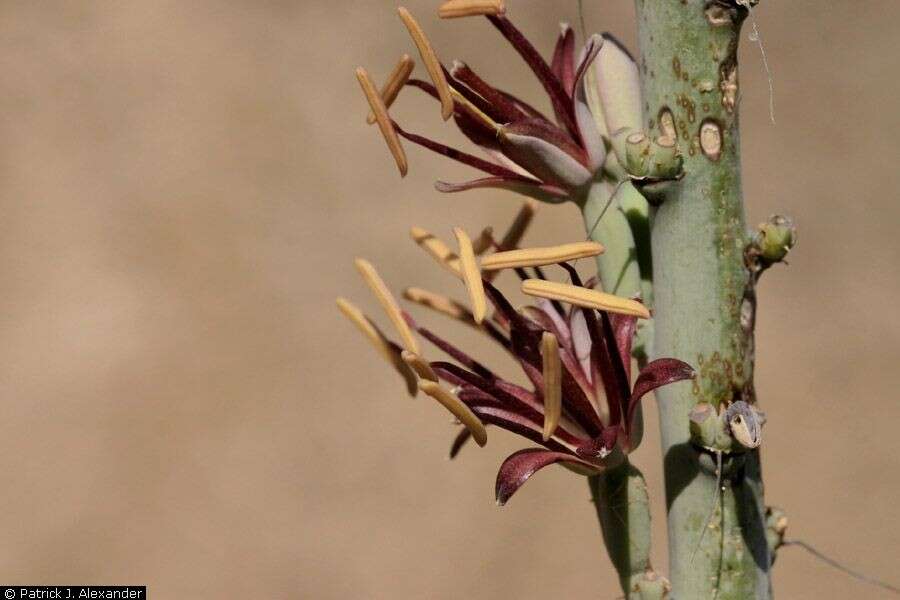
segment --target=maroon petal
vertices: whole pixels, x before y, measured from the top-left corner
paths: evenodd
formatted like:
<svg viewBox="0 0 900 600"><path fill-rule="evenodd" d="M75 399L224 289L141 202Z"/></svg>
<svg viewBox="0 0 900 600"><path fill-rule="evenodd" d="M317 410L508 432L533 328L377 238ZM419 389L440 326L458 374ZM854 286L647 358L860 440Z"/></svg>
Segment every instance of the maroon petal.
<svg viewBox="0 0 900 600"><path fill-rule="evenodd" d="M561 348L571 348L571 341L567 327L560 327L560 322L547 313L550 311L557 313L550 302L543 299L538 299L543 301L548 310L535 306L527 306L523 307L522 312L530 319L543 329L552 333L559 341Z"/></svg>
<svg viewBox="0 0 900 600"><path fill-rule="evenodd" d="M497 503L503 506L515 492L537 471L549 465L564 462L596 471L600 470L597 466L566 453L549 451L538 448L531 448L518 451L509 456L500 467L497 477L495 490Z"/></svg>
<svg viewBox="0 0 900 600"><path fill-rule="evenodd" d="M520 110L529 117L539 119L549 123L550 121L543 113L525 101L510 93L500 89L497 91L512 102Z"/></svg>
<svg viewBox="0 0 900 600"><path fill-rule="evenodd" d="M511 134L530 137L539 139L551 145L560 150L583 166L587 167L588 159L583 149L569 138L561 129L549 122L533 118L527 118L515 122L503 128L503 134Z"/></svg>
<svg viewBox="0 0 900 600"><path fill-rule="evenodd" d="M546 441L543 440L543 423L537 424L517 413L494 406L473 404L469 407L484 423L494 425L541 445L551 450L563 452L574 452L575 447L583 443L582 439L567 435L567 432L563 431L561 436L558 428L553 437ZM555 438L563 439L568 447Z"/></svg>
<svg viewBox="0 0 900 600"><path fill-rule="evenodd" d="M492 371L452 344L425 328L417 327L417 331L425 338L468 369L482 377L491 380L496 378Z"/></svg>
<svg viewBox="0 0 900 600"><path fill-rule="evenodd" d="M631 372L631 351L637 325L637 317L629 315L613 314L610 317L618 348L624 364L626 375L630 382Z"/></svg>
<svg viewBox="0 0 900 600"><path fill-rule="evenodd" d="M455 193L478 189L500 189L509 191L547 203L557 204L567 201L569 197L568 192L561 188L556 186L531 181L521 177L514 179L502 177L490 177L459 183L452 183L441 181L435 182L435 190L444 193Z"/></svg>
<svg viewBox="0 0 900 600"><path fill-rule="evenodd" d="M419 135L407 132L402 129L395 122L394 126L399 135L410 141L426 148L434 152L490 174L508 180L537 184L537 181L522 176L517 173L499 165L453 148Z"/></svg>
<svg viewBox="0 0 900 600"><path fill-rule="evenodd" d="M495 121L502 120L502 114L486 99L465 85L459 85L459 81L442 65L440 65L448 82L456 84L452 86L457 92L481 111L489 116ZM466 109L463 103L455 103L455 110Z"/></svg>
<svg viewBox="0 0 900 600"><path fill-rule="evenodd" d="M562 125L577 142L578 134L570 99L559 79L554 75L550 67L536 49L506 17L489 15L488 18L528 64L541 83L548 95L557 117Z"/></svg>
<svg viewBox="0 0 900 600"><path fill-rule="evenodd" d="M485 111L494 120L501 123L508 123L528 116L517 105L503 94L480 78L469 66L461 62L456 62L452 71L452 77L463 84L485 101L490 108Z"/></svg>
<svg viewBox="0 0 900 600"><path fill-rule="evenodd" d="M600 435L580 445L576 450L576 454L584 458L591 459L602 459L609 455L615 448L621 429L617 426L606 428Z"/></svg>
<svg viewBox="0 0 900 600"><path fill-rule="evenodd" d="M485 280L484 285L485 292L489 299L495 307L497 311L504 320L510 323L510 329L517 328L527 328L528 325L525 319L513 307L505 297L494 285Z"/></svg>
<svg viewBox="0 0 900 600"><path fill-rule="evenodd" d="M477 145L492 148L499 148L494 130L480 120L475 118L468 113L460 103L455 103L454 118L457 125L464 134ZM437 91L431 83L422 80L414 79L410 79L406 85L422 90L435 99L440 99Z"/></svg>
<svg viewBox="0 0 900 600"><path fill-rule="evenodd" d="M602 326L604 345L609 354L609 358L612 365L614 379L623 399L621 407L622 415L626 415L627 407L626 400L629 396L629 391L631 388L631 383L625 367L625 357L620 353L612 326L609 314L605 311L598 311L600 316L600 322ZM630 361L632 357L628 356L626 360Z"/></svg>
<svg viewBox="0 0 900 600"><path fill-rule="evenodd" d="M439 378L455 385L467 386L479 390L494 400L497 404L510 410L522 414L537 423L543 423L543 406L533 394L524 395L509 393L503 384L508 383L500 379L488 380L451 363L436 362L431 364Z"/></svg>
<svg viewBox="0 0 900 600"><path fill-rule="evenodd" d="M672 358L662 358L651 362L640 371L632 392L628 401L627 424L628 431L630 431L635 411L642 397L649 392L666 385L695 377L695 371L690 365L680 360Z"/></svg>
<svg viewBox="0 0 900 600"><path fill-rule="evenodd" d="M451 460L455 458L466 443L471 439L472 435L469 429L464 426L454 439L449 452L449 457Z"/></svg>
<svg viewBox="0 0 900 600"><path fill-rule="evenodd" d="M627 400L631 389L630 382L625 374L611 326L607 326L609 319L605 312L600 311L602 325L598 324L597 313L589 309L581 309L585 319L591 340L591 359L593 364L597 369L605 391L610 413L610 424L620 424L625 413ZM559 265L566 269L573 284L584 287L576 270L568 264L563 263Z"/></svg>
<svg viewBox="0 0 900 600"><path fill-rule="evenodd" d="M581 53L575 77L575 85L573 95L573 108L582 144L590 160L589 165L594 172L602 167L606 159L606 146L596 119L588 101L584 76L603 45L603 37L596 35L591 37Z"/></svg>
<svg viewBox="0 0 900 600"><path fill-rule="evenodd" d="M584 76L587 70L594 61L602 48L604 40L602 36L595 34L590 37L582 51L574 76L573 84L573 88L578 85Z"/></svg>
<svg viewBox="0 0 900 600"><path fill-rule="evenodd" d="M551 65L551 69L555 76L562 84L564 89L570 97L573 95L575 80L575 69L574 65L575 39L574 32L568 24L562 24L560 34L555 48Z"/></svg>
<svg viewBox="0 0 900 600"><path fill-rule="evenodd" d="M541 298L535 298L536 304L552 321L561 335L560 340L567 349L572 350L571 332L568 326L565 316L565 310L558 301L552 301ZM539 274L542 279L546 279L541 272Z"/></svg>

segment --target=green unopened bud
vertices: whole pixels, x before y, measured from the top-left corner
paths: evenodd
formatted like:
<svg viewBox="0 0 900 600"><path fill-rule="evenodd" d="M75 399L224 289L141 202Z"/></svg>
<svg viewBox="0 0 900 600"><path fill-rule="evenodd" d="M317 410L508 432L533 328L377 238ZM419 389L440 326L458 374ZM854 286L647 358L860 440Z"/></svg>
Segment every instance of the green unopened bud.
<svg viewBox="0 0 900 600"><path fill-rule="evenodd" d="M627 172L633 177L639 178L648 176L650 169L650 155L651 143L648 137L642 132L635 132L628 135L625 140L626 168Z"/></svg>
<svg viewBox="0 0 900 600"><path fill-rule="evenodd" d="M681 175L683 167L683 161L678 151L675 137L664 136L656 139L651 145L651 163L649 177L656 179L676 179Z"/></svg>
<svg viewBox="0 0 900 600"><path fill-rule="evenodd" d="M754 241L760 259L767 264L772 264L783 261L786 256L796 242L796 229L791 218L779 215L772 215L767 222L760 224L757 234Z"/></svg>
<svg viewBox="0 0 900 600"><path fill-rule="evenodd" d="M649 181L678 179L682 175L683 161L678 151L675 137L663 136L651 141L643 132L632 132L625 137L626 170L633 179Z"/></svg>

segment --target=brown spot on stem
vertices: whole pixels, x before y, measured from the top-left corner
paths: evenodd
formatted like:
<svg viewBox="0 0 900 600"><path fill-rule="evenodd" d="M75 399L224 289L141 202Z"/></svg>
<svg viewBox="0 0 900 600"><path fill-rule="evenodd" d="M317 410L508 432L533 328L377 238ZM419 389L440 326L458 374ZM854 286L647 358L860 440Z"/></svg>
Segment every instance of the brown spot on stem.
<svg viewBox="0 0 900 600"><path fill-rule="evenodd" d="M673 139L677 137L677 132L673 115L671 111L668 107L663 107L659 113L659 126L662 137L671 138Z"/></svg>

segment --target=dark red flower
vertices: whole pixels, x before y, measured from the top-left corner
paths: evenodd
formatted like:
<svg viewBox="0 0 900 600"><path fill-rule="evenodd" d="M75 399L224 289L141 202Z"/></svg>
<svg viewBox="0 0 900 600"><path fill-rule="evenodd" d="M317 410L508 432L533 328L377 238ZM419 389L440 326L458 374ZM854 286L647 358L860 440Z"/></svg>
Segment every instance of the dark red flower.
<svg viewBox="0 0 900 600"><path fill-rule="evenodd" d="M403 310L406 326L449 356L453 361L421 361L418 350L408 348L402 355L422 379L437 378L451 386L460 406L444 404L464 422L471 421L469 410L483 423L511 431L542 447L518 451L506 459L499 470L496 486L497 501L503 505L532 474L547 465L560 463L580 473L592 474L619 463L640 443L635 430L635 414L644 395L658 387L694 377L694 370L681 360L662 358L649 363L631 380L631 348L639 314L649 315L638 302L589 291L572 265L559 263L571 284L569 293L538 298L536 304L517 311L486 276L482 280L485 295L494 308L493 316L479 325L463 305L420 290L406 294L407 299L451 315L481 329L517 361L532 386L528 389L505 379L466 352L417 322ZM546 338L554 338L553 351L558 353L558 405L550 406L545 397ZM543 270L535 266L533 279L523 266L514 270L526 281L522 288L527 293L534 279L544 280ZM471 426L460 433L450 449L454 457L470 436ZM389 354L400 355L401 347L386 341L379 347ZM591 309L594 296L612 310ZM397 367L396 355L391 362Z"/></svg>

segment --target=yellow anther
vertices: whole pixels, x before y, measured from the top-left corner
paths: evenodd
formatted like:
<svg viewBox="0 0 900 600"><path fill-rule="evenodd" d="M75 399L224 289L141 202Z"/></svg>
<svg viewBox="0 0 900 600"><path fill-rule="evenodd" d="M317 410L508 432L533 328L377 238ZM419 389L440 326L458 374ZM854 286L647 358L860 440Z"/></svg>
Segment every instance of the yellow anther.
<svg viewBox="0 0 900 600"><path fill-rule="evenodd" d="M481 275L470 239L466 233L461 228L453 228L459 247L459 254L463 280L466 286L472 306L472 312L476 323L482 324L487 312L487 303Z"/></svg>
<svg viewBox="0 0 900 600"><path fill-rule="evenodd" d="M407 350L403 350L401 356L403 360L421 379L436 382L438 382L438 377L428 362L420 356Z"/></svg>
<svg viewBox="0 0 900 600"><path fill-rule="evenodd" d="M646 306L637 301L573 285L534 279L527 279L522 284L522 292L528 295L553 300L557 300L578 306L644 318L650 318L650 313Z"/></svg>
<svg viewBox="0 0 900 600"><path fill-rule="evenodd" d="M447 81L440 63L431 45L420 26L408 10L404 7L399 7L398 12L419 51L420 55L434 85L441 103L441 110L442 118L446 121L451 117L454 111L454 102L450 87Z"/></svg>
<svg viewBox="0 0 900 600"><path fill-rule="evenodd" d="M445 296L422 289L414 287L410 287L405 290L403 294L404 298L410 301L450 317L464 322L471 325L475 325L474 318L470 310L462 304Z"/></svg>
<svg viewBox="0 0 900 600"><path fill-rule="evenodd" d="M482 15L501 15L505 13L505 8L503 0L448 0L439 7L439 16L442 18L453 18Z"/></svg>
<svg viewBox="0 0 900 600"><path fill-rule="evenodd" d="M367 260L357 258L355 262L357 268L366 283L382 306L401 338L403 347L413 352L419 353L418 343L411 329L402 314L397 302L373 266Z"/></svg>
<svg viewBox="0 0 900 600"><path fill-rule="evenodd" d="M558 426L561 414L561 365L558 341L555 335L549 332L544 332L542 339L541 350L543 361L543 382L544 412L543 441L549 440Z"/></svg>
<svg viewBox="0 0 900 600"><path fill-rule="evenodd" d="M442 266L459 278L463 278L459 262L459 257L441 240L428 231L422 228L413 226L410 230L410 234L414 241Z"/></svg>
<svg viewBox="0 0 900 600"><path fill-rule="evenodd" d="M401 175L405 177L408 170L407 159L398 135L388 114L387 109L381 97L378 93L367 71L360 66L356 71L357 78L370 106L371 110L388 147L395 160Z"/></svg>
<svg viewBox="0 0 900 600"><path fill-rule="evenodd" d="M461 94L455 89L451 87L451 94L454 100L464 107L470 116L474 118L499 135L501 131L502 127L474 104Z"/></svg>
<svg viewBox="0 0 900 600"><path fill-rule="evenodd" d="M337 305L339 309L363 334L388 363L395 368L405 381L410 395L415 396L417 389L416 379L409 366L402 361L389 341L365 315L360 309L344 298L337 298Z"/></svg>
<svg viewBox="0 0 900 600"><path fill-rule="evenodd" d="M550 247L522 249L495 253L482 259L481 264L483 270L492 270L550 265L588 257L596 256L603 253L604 248L600 243L589 242L579 242Z"/></svg>
<svg viewBox="0 0 900 600"><path fill-rule="evenodd" d="M434 382L425 380L420 380L418 384L420 389L443 405L449 411L472 433L473 439L477 442L479 446L484 446L487 441L487 434L484 425L469 407L464 404L461 400L452 393Z"/></svg>
<svg viewBox="0 0 900 600"><path fill-rule="evenodd" d="M390 108L398 96L403 87L407 82L415 66L415 62L409 55L404 54L384 84L380 92L381 97L386 109ZM367 123L371 125L376 122L376 117L374 113L370 112L367 118Z"/></svg>

